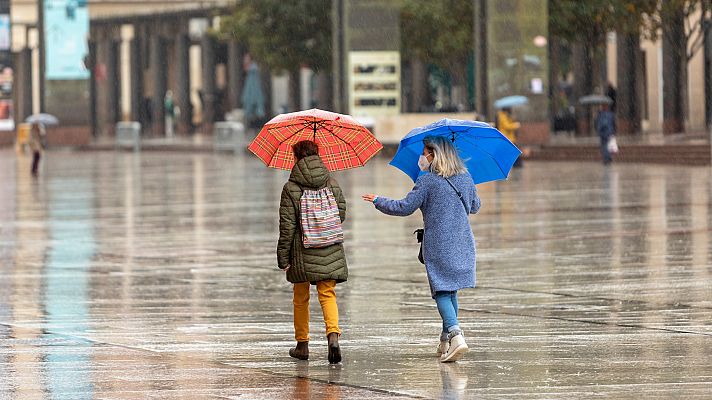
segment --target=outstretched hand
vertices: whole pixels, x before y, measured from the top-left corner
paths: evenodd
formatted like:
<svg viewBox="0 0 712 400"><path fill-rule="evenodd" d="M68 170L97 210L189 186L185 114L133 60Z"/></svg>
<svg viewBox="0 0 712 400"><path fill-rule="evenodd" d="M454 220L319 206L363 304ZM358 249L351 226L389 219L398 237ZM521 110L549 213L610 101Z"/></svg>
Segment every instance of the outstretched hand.
<svg viewBox="0 0 712 400"><path fill-rule="evenodd" d="M364 194L363 196L362 194L362 199L365 201L373 203L378 196L374 194Z"/></svg>

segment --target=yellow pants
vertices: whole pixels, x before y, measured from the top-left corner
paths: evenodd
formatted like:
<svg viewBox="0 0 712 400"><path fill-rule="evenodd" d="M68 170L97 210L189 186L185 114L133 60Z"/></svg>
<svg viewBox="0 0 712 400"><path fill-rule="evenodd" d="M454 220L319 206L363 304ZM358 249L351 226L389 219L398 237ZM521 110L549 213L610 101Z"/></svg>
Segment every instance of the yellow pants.
<svg viewBox="0 0 712 400"><path fill-rule="evenodd" d="M309 321L310 317L309 312L310 282L294 283L293 299L294 311L294 319L295 337L297 341L309 341ZM336 281L334 280L317 281L317 288L319 301L322 309L327 335L334 332L341 334L338 324L338 310L335 291Z"/></svg>

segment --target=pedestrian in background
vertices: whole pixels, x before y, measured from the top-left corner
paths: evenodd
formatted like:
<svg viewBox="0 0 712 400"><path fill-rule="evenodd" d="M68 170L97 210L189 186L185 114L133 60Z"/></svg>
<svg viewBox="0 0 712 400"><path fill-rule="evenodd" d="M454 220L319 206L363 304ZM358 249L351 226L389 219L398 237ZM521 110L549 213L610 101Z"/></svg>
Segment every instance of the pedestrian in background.
<svg viewBox="0 0 712 400"><path fill-rule="evenodd" d="M600 150L602 157L603 164L608 164L612 162L612 158L608 143L613 139L616 132L615 121L615 116L611 110L609 105L604 103L601 106L600 110L597 115L594 123L595 129L600 139Z"/></svg>
<svg viewBox="0 0 712 400"><path fill-rule="evenodd" d="M44 149L44 142L45 130L41 123L36 122L32 124L29 137L28 144L33 156L32 160L32 164L31 171L32 176L37 177L38 173L39 165L42 153Z"/></svg>
<svg viewBox="0 0 712 400"><path fill-rule="evenodd" d="M312 141L299 141L292 147L296 161L288 181L284 186L281 196L279 219L279 228L280 232L277 249L278 267L285 271L287 280L293 284L293 302L295 337L297 345L289 351L290 356L302 360L307 360L309 356L309 301L311 284L316 286L326 328L328 347L328 359L331 364L341 362L341 354L338 340L341 333L338 322L338 311L335 288L337 283L347 282L348 273L343 244L337 243L322 247L304 247L304 230L300 222L302 218L302 197L305 191L313 191L328 188L338 205L338 217L342 223L346 214L346 203L341 189L336 180L332 178L319 155L318 145Z"/></svg>
<svg viewBox="0 0 712 400"><path fill-rule="evenodd" d="M515 145L517 141L517 131L522 125L512 117L512 109L505 107L498 111L496 119L496 128L510 140ZM514 167L522 167L522 162L521 155L514 163Z"/></svg>
<svg viewBox="0 0 712 400"><path fill-rule="evenodd" d="M402 200L394 200L372 194L363 195L363 199L373 203L378 210L388 215L407 216L420 209L423 215L424 223L423 256L432 297L435 301L443 323L439 346L436 353L442 362L450 362L458 360L468 349L458 319L458 290L475 287L476 256L475 241L468 219L469 214L476 214L480 207L480 200L473 180L454 146L449 139L442 137L429 137L424 140L424 149L418 163L421 170L431 172L422 175L418 178L412 191Z"/></svg>
<svg viewBox="0 0 712 400"><path fill-rule="evenodd" d="M176 115L175 111L175 106L173 97L173 93L170 89L166 93L164 101L165 121L165 133L166 137L171 138L174 136L174 120Z"/></svg>

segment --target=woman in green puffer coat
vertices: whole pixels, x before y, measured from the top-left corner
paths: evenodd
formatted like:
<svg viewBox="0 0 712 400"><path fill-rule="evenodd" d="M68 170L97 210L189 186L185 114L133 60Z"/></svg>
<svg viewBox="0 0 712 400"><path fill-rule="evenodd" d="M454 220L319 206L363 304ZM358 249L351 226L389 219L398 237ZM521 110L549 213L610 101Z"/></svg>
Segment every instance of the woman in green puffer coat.
<svg viewBox="0 0 712 400"><path fill-rule="evenodd" d="M338 204L340 220L344 222L346 211L346 203L341 189L335 179L331 178L328 171L318 154L318 145L311 141L300 141L293 146L296 163L287 182L282 191L280 204L279 237L277 249L278 267L286 272L287 280L294 284L294 326L297 345L289 351L290 356L303 360L308 360L309 322L309 293L311 284L316 285L325 323L328 343L328 358L330 363L337 363L341 361L341 357L338 339L341 333L338 324L338 312L335 290L336 284L347 281L348 273L343 244L339 243L319 248L304 248L300 220L300 200L304 190L317 190L327 187L331 190Z"/></svg>

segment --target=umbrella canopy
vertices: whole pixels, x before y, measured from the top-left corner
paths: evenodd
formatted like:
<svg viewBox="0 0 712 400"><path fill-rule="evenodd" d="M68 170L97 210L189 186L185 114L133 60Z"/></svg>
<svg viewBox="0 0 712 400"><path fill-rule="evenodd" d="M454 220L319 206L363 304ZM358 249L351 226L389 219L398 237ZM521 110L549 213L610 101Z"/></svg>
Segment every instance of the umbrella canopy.
<svg viewBox="0 0 712 400"><path fill-rule="evenodd" d="M613 101L610 97L602 95L588 95L583 97L579 98L579 103L582 105L598 105L607 104L609 105L613 103Z"/></svg>
<svg viewBox="0 0 712 400"><path fill-rule="evenodd" d="M519 95L511 96L504 97L499 99L494 102L494 107L498 109L507 108L517 106L527 105L529 101L527 97Z"/></svg>
<svg viewBox="0 0 712 400"><path fill-rule="evenodd" d="M40 123L46 125L55 125L59 124L58 118L50 114L42 113L39 114L35 114L27 118L25 122L33 124L36 123Z"/></svg>
<svg viewBox="0 0 712 400"><path fill-rule="evenodd" d="M443 119L429 125L411 130L402 140L396 153L390 164L404 172L414 181L423 173L418 166L418 159L424 148L423 140L430 136L442 136L452 140L473 179L476 184L495 180L506 179L512 166L521 153L517 147L495 128L483 122L448 119Z"/></svg>
<svg viewBox="0 0 712 400"><path fill-rule="evenodd" d="M332 171L361 167L378 152L382 149L382 145L373 135L370 131L350 116L317 109L303 111L278 115L265 124L248 148L269 167L287 170L291 170L295 162L292 145L303 140L312 140L318 144L320 155L327 168Z"/></svg>

